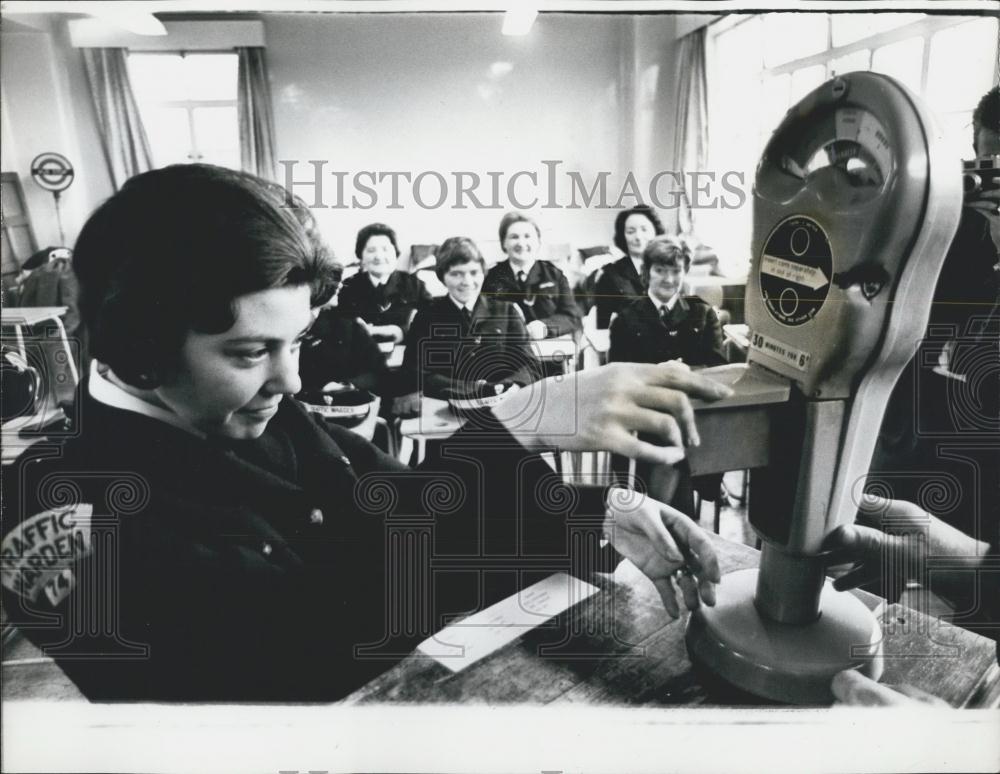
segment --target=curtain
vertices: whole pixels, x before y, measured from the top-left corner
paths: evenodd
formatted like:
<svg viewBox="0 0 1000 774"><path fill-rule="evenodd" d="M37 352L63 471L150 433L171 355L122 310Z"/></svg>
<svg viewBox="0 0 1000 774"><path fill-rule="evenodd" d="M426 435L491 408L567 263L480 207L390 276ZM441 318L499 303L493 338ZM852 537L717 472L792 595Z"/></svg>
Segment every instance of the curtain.
<svg viewBox="0 0 1000 774"><path fill-rule="evenodd" d="M243 170L270 180L275 180L275 148L273 110L264 51L263 47L238 47L238 87L237 106L238 110L241 163Z"/></svg>
<svg viewBox="0 0 1000 774"><path fill-rule="evenodd" d="M102 147L112 183L116 191L132 176L153 169L152 154L130 83L127 65L127 50L123 48L82 48L87 77L97 117Z"/></svg>
<svg viewBox="0 0 1000 774"><path fill-rule="evenodd" d="M707 27L703 27L681 38L678 48L676 72L680 74L677 98L674 157L675 170L682 173L682 200L678 212L678 228L681 233L692 233L695 227L695 214L690 205L692 194L689 173L695 171L704 171L707 165L708 143L708 118L706 56Z"/></svg>

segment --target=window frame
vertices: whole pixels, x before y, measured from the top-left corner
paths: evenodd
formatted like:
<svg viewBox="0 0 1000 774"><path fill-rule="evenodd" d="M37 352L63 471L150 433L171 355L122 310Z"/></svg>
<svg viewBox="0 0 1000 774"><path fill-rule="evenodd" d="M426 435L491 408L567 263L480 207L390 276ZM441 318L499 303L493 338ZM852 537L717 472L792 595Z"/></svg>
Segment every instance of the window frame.
<svg viewBox="0 0 1000 774"><path fill-rule="evenodd" d="M186 114L190 148L186 156L188 163L201 163L204 157L199 148L198 136L195 130L194 111L199 108L230 107L236 111L238 120L238 82L237 93L232 99L168 100L146 101L147 104L166 109L184 109ZM128 59L134 56L179 56L184 59L189 55L223 55L235 57L238 65L238 52L234 49L204 49L192 50L180 49L178 50L157 50L153 51L137 50L128 52ZM136 99L139 104L140 114L144 102L136 93ZM238 142L235 150L238 155L240 150Z"/></svg>
<svg viewBox="0 0 1000 774"><path fill-rule="evenodd" d="M926 96L931 58L931 45L934 35L978 18L994 18L1000 31L1000 18L974 13L949 15L925 14L922 19L913 20L894 29L874 33L839 46L833 46L833 12L811 12L823 13L827 20L827 44L825 50L772 67L765 67L765 45L760 46L760 59L757 63L742 61L741 65L756 66L759 94L764 96L767 80L787 74L791 79L793 73L812 66L821 65L826 69L824 81L832 77L831 62L866 49L868 53L867 69L871 69L874 53L885 46L919 36L923 43L920 79L920 96ZM762 24L766 13L727 15L711 23L706 34L706 64L708 85L708 114L710 127L720 115L717 102L718 86L726 77L719 54L720 37L747 23ZM730 270L747 271L750 266L749 243L745 256L732 256L723 261ZM713 143L712 132L709 128L708 161L711 169L718 168L723 147ZM761 150L775 127L766 125L771 119L763 115L763 105L758 130ZM968 109L937 112L944 123L950 117L971 113L971 104ZM1000 82L1000 54L994 58L993 84ZM746 168L748 190L752 183L754 163ZM745 265L738 267L745 258Z"/></svg>

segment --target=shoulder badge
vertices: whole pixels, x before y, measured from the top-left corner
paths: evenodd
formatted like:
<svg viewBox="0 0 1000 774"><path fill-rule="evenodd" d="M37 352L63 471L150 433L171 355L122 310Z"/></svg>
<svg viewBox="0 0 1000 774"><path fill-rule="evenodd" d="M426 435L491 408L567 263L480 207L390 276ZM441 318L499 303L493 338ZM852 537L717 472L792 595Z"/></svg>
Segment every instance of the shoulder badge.
<svg viewBox="0 0 1000 774"><path fill-rule="evenodd" d="M74 562L92 552L90 525L93 509L92 504L82 503L62 508L44 511L26 519L5 536L0 546L1 569L0 581L4 587L33 603L42 592L54 607L66 598L75 586L73 571Z"/></svg>

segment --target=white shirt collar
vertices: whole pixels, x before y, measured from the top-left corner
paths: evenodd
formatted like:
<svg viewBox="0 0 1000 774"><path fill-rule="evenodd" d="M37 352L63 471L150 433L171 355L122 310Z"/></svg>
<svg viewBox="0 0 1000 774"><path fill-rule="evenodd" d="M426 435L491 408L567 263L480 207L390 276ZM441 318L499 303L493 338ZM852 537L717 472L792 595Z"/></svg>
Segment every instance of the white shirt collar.
<svg viewBox="0 0 1000 774"><path fill-rule="evenodd" d="M89 380L89 392L91 397L104 405L139 414L171 425L201 438L208 437L203 433L193 428L174 413L167 409L155 405L127 392L104 376L99 370L104 367L95 360L91 362Z"/></svg>
<svg viewBox="0 0 1000 774"><path fill-rule="evenodd" d="M510 267L516 279L519 272L524 272L526 279L530 274L535 262L533 259L526 267L517 268L511 261Z"/></svg>
<svg viewBox="0 0 1000 774"><path fill-rule="evenodd" d="M367 276L374 287L378 287L382 285L386 284L391 276L391 272L385 275L381 280L377 278L370 273L366 272Z"/></svg>
<svg viewBox="0 0 1000 774"><path fill-rule="evenodd" d="M459 310L466 309L471 313L474 311L475 304L478 298L470 304L463 304L458 301L449 293L448 298Z"/></svg>
<svg viewBox="0 0 1000 774"><path fill-rule="evenodd" d="M660 312L661 308L665 306L668 311L672 311L680 296L680 293L675 294L669 301L663 302L656 298L649 292L647 292L648 297L654 305L658 312Z"/></svg>
<svg viewBox="0 0 1000 774"><path fill-rule="evenodd" d="M638 259L632 258L630 254L629 256L632 261L637 273L641 276L642 274L642 265L643 263L641 255Z"/></svg>

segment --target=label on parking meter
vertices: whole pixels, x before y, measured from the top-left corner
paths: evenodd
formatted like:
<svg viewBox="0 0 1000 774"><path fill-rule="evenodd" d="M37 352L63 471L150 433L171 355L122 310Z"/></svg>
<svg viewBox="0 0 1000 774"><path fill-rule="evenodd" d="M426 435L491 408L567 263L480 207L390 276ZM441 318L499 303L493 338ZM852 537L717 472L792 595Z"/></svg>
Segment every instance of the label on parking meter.
<svg viewBox="0 0 1000 774"><path fill-rule="evenodd" d="M823 229L812 219L802 216L794 216L785 220L774 229L766 242L760 262L760 286L765 306L772 317L782 325L799 326L813 319L827 298L832 274L832 253L829 241Z"/></svg>
<svg viewBox="0 0 1000 774"><path fill-rule="evenodd" d="M750 340L750 349L773 358L800 371L804 372L808 370L811 356L808 352L796 348L770 337L754 332Z"/></svg>

